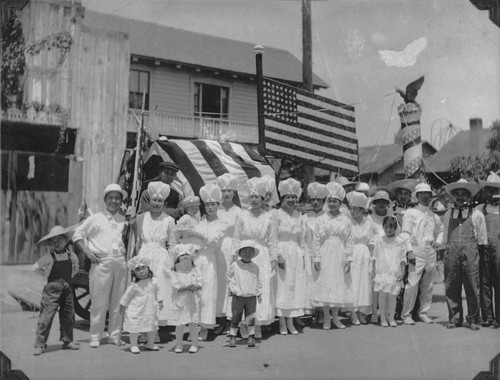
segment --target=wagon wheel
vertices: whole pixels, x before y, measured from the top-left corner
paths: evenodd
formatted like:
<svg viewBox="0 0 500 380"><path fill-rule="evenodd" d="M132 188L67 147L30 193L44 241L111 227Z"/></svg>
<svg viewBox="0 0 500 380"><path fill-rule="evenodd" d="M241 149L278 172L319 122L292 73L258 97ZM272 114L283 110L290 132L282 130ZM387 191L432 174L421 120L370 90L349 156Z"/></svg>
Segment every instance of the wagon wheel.
<svg viewBox="0 0 500 380"><path fill-rule="evenodd" d="M73 290L74 300L74 306L76 314L80 317L86 320L90 320L90 308L91 302L89 290L88 286L83 285L79 284L74 284Z"/></svg>

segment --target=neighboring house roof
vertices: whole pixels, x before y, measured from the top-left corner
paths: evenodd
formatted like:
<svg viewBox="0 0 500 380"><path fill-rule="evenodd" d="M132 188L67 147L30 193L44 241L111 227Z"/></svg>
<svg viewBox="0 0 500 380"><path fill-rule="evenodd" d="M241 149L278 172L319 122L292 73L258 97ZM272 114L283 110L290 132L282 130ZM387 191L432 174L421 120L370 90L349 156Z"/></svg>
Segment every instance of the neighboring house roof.
<svg viewBox="0 0 500 380"><path fill-rule="evenodd" d="M131 46L131 53L134 55L181 63L251 75L256 75L255 63L254 44L175 28L117 16L86 10L83 21L84 25L106 30L128 33ZM302 83L302 62L289 52L285 50L264 46L263 63L263 72L264 76L275 78L298 83ZM327 83L317 76L313 74L313 81L315 86L327 88Z"/></svg>
<svg viewBox="0 0 500 380"><path fill-rule="evenodd" d="M451 162L455 157L467 156L471 156L471 139L470 130L462 130L453 137L434 155L425 160L426 168L428 171L439 172L449 172ZM480 148L479 152L486 152L488 140L491 134L491 128L483 129L482 145Z"/></svg>

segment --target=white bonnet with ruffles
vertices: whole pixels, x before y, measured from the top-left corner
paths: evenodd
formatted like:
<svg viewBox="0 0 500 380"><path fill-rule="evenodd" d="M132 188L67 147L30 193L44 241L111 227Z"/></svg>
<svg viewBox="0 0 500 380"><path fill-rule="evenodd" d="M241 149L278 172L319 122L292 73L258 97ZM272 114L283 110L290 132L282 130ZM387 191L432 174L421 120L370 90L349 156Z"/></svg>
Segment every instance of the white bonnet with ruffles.
<svg viewBox="0 0 500 380"><path fill-rule="evenodd" d="M186 198L182 201L182 205L185 207L195 206L199 206L200 204L200 198L197 196L191 196Z"/></svg>
<svg viewBox="0 0 500 380"><path fill-rule="evenodd" d="M285 180L280 182L278 186L278 190L282 198L286 195L294 195L298 198L300 198L301 194L302 194L301 183L293 178L289 178Z"/></svg>
<svg viewBox="0 0 500 380"><path fill-rule="evenodd" d="M369 201L365 194L361 192L356 191L352 191L347 194L346 197L348 201L350 206L355 207L367 208L368 206Z"/></svg>
<svg viewBox="0 0 500 380"><path fill-rule="evenodd" d="M217 184L221 190L230 190L237 191L238 186L238 182L237 178L233 174L227 173L226 173L218 177L217 178Z"/></svg>
<svg viewBox="0 0 500 380"><path fill-rule="evenodd" d="M150 267L151 263L150 259L144 256L135 256L127 262L127 265L130 270L134 270L139 267L141 266Z"/></svg>
<svg viewBox="0 0 500 380"><path fill-rule="evenodd" d="M269 175L265 175L261 177L261 179L265 185L266 189L266 193L271 193L271 198L268 205L272 206L278 203L279 203L279 199L276 187L276 183L274 178Z"/></svg>
<svg viewBox="0 0 500 380"><path fill-rule="evenodd" d="M326 186L328 190L329 194L328 198L335 198L341 201L345 198L346 193L343 187L343 186L336 182L329 182Z"/></svg>
<svg viewBox="0 0 500 380"><path fill-rule="evenodd" d="M267 192L267 186L265 182L260 178L256 177L254 177L247 180L247 184L249 188L249 196L253 194L256 194L264 198Z"/></svg>
<svg viewBox="0 0 500 380"><path fill-rule="evenodd" d="M154 196L160 197L165 200L169 195L171 190L169 185L160 181L154 181L156 182L151 182L148 184L147 191L151 198L156 197Z"/></svg>
<svg viewBox="0 0 500 380"><path fill-rule="evenodd" d="M199 193L200 197L204 203L211 202L215 202L220 203L222 200L222 194L221 189L217 185L210 183L209 183L200 188L200 189Z"/></svg>
<svg viewBox="0 0 500 380"><path fill-rule="evenodd" d="M308 185L307 190L308 195L310 199L319 198L327 198L329 195L329 191L326 185L318 183L319 182L313 182Z"/></svg>

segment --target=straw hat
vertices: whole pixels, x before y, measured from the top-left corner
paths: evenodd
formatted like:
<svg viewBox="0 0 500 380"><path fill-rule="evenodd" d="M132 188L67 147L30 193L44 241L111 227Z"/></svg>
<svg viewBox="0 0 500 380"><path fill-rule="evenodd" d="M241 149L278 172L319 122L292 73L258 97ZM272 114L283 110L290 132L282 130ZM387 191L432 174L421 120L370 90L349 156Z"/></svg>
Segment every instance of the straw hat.
<svg viewBox="0 0 500 380"><path fill-rule="evenodd" d="M105 198L107 194L111 192L118 192L122 195L123 199L126 199L128 195L126 191L122 189L120 185L116 184L109 184L104 190L104 196Z"/></svg>
<svg viewBox="0 0 500 380"><path fill-rule="evenodd" d="M472 197L478 193L481 187L477 184L472 182L468 182L468 181L462 178L457 181L444 186L445 190L449 193L452 194L453 191L459 189L463 189L467 190L470 194L471 198Z"/></svg>
<svg viewBox="0 0 500 380"><path fill-rule="evenodd" d="M326 186L329 192L328 198L335 198L341 201L345 198L346 193L342 185L336 182L329 182Z"/></svg>
<svg viewBox="0 0 500 380"><path fill-rule="evenodd" d="M253 257L257 256L259 254L259 250L256 246L253 240L242 240L240 244L238 250L238 254L241 249L246 247L250 247L254 249L254 253Z"/></svg>
<svg viewBox="0 0 500 380"><path fill-rule="evenodd" d="M390 192L394 194L396 193L398 189L405 189L411 192L415 192L415 188L419 183L419 181L415 179L403 179L401 180L395 181L386 186L386 189Z"/></svg>
<svg viewBox="0 0 500 380"><path fill-rule="evenodd" d="M127 262L127 266L130 270L134 270L139 267L142 266L150 267L151 263L150 259L144 256L135 256Z"/></svg>
<svg viewBox="0 0 500 380"><path fill-rule="evenodd" d="M487 187L500 188L500 177L497 173L491 172L490 173L487 178L486 181L479 180L479 184L481 188Z"/></svg>
<svg viewBox="0 0 500 380"><path fill-rule="evenodd" d="M279 183L278 190L282 198L286 195L294 195L298 198L300 198L302 191L300 182L292 178L289 178Z"/></svg>
<svg viewBox="0 0 500 380"><path fill-rule="evenodd" d="M200 188L199 193L200 197L204 203L213 202L221 203L222 199L222 194L221 189L217 185L210 183L205 185Z"/></svg>
<svg viewBox="0 0 500 380"><path fill-rule="evenodd" d="M169 195L171 190L170 186L167 184L160 181L149 182L147 189L148 193L152 199L154 197L159 197L165 200Z"/></svg>
<svg viewBox="0 0 500 380"><path fill-rule="evenodd" d="M238 186L238 182L237 178L233 174L227 173L226 173L218 177L217 178L217 184L221 190L230 190L237 191Z"/></svg>
<svg viewBox="0 0 500 380"><path fill-rule="evenodd" d="M49 233L40 239L37 244L40 245L44 245L48 244L50 239L57 236L64 235L69 239L70 239L77 225L70 226L65 228L59 225L55 225L57 226L52 227Z"/></svg>
<svg viewBox="0 0 500 380"><path fill-rule="evenodd" d="M372 203L378 200L385 200L390 203L392 203L391 202L388 191L384 189L380 189L378 190L377 190L371 200Z"/></svg>
<svg viewBox="0 0 500 380"><path fill-rule="evenodd" d="M435 195L434 191L431 188L429 184L425 183L419 183L415 186L414 195L415 195L420 192L429 192L433 195Z"/></svg>
<svg viewBox="0 0 500 380"><path fill-rule="evenodd" d="M447 210L447 209L443 203L438 199L440 198L435 198L433 199L432 199L429 205L429 209L433 212L438 215L440 215L444 214Z"/></svg>
<svg viewBox="0 0 500 380"><path fill-rule="evenodd" d="M329 194L328 188L324 185L317 182L313 182L308 185L307 190L307 191L309 198L327 198Z"/></svg>
<svg viewBox="0 0 500 380"><path fill-rule="evenodd" d="M356 191L352 191L347 194L346 197L348 201L350 206L356 207L367 208L368 206L368 201L369 201L365 194L361 192Z"/></svg>

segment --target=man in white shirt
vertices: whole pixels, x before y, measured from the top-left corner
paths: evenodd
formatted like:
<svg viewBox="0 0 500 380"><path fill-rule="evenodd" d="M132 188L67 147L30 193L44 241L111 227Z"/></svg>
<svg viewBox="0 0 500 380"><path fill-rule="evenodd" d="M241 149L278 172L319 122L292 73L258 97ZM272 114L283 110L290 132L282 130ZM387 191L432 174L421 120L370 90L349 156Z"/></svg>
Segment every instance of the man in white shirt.
<svg viewBox="0 0 500 380"><path fill-rule="evenodd" d="M487 230L484 215L479 211L474 209L469 200L478 193L480 188L478 184L461 179L459 181L446 185L445 189L453 198L454 204L446 213L444 217L444 237L443 242L447 244L447 249L444 260L445 292L449 313L449 320L447 328L453 328L461 326L463 322L462 291L462 285L465 290L468 314L466 318L467 326L474 330L478 330L480 321L479 302L479 255L483 253L487 242Z"/></svg>
<svg viewBox="0 0 500 380"><path fill-rule="evenodd" d="M417 296L418 289L420 283L420 306L418 312L419 319L426 323L432 323L432 319L427 314L432 301L433 281L435 275L437 262L436 251L441 245L443 238L443 227L441 221L438 216L429 209L429 204L432 198L433 193L429 185L425 183L419 183L415 188L415 195L419 203L413 208L406 210L403 217L402 236L410 241L413 253L408 258L409 263L408 274L408 281L405 287L402 314L403 323L410 325L416 324L410 314L414 307Z"/></svg>
<svg viewBox="0 0 500 380"><path fill-rule="evenodd" d="M119 310L119 301L126 288L127 270L125 256L126 250L122 238L126 218L120 214L120 207L127 194L118 184L110 184L104 191L104 199L106 211L93 214L77 227L73 236L73 240L80 250L84 252L92 263L89 275L89 284L91 301L90 318L90 347L97 348L100 344L100 340L103 335L106 316L109 307L108 342L117 345L123 344L120 338L122 319Z"/></svg>

